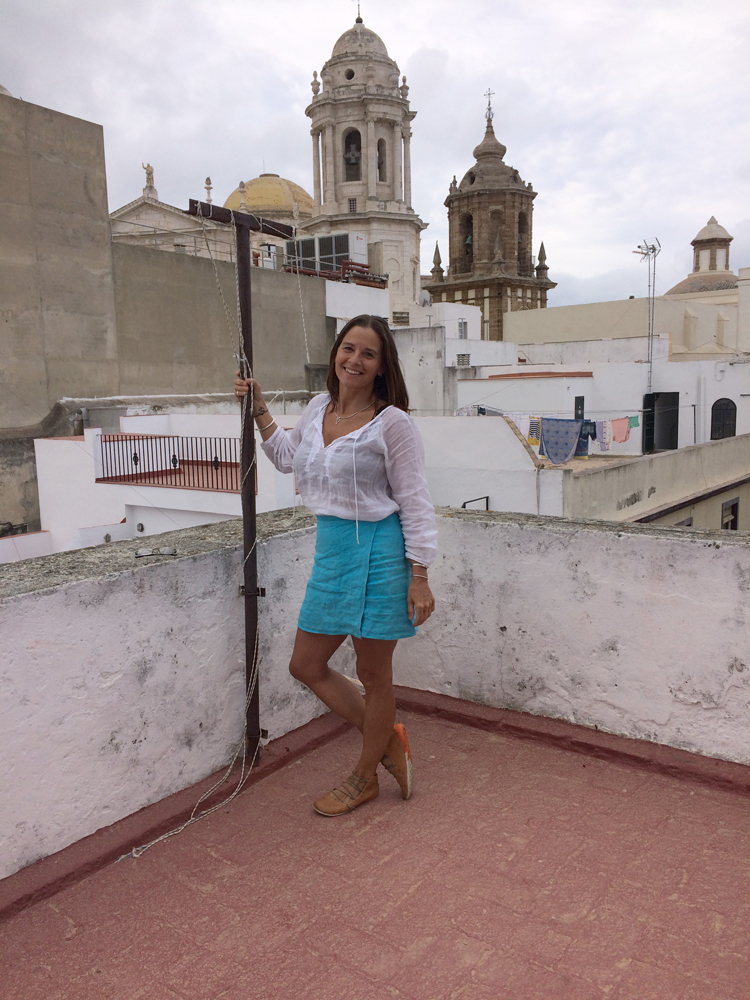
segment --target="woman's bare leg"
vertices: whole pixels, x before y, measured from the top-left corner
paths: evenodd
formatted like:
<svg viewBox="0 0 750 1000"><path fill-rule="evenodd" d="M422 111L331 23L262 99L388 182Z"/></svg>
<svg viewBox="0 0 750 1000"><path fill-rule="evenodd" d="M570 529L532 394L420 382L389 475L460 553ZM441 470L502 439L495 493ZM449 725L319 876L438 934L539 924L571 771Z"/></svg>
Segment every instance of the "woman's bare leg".
<svg viewBox="0 0 750 1000"><path fill-rule="evenodd" d="M327 707L362 731L365 723L365 701L357 689L344 675L328 666L328 661L345 639L346 635L332 636L308 632L298 629L289 669L292 676L310 688ZM375 640L355 640L355 647L357 642Z"/></svg>
<svg viewBox="0 0 750 1000"><path fill-rule="evenodd" d="M397 641L359 638L352 638L357 657L357 673L365 688L364 715L362 729L363 739L362 752L353 773L368 779L373 776L391 738L395 721L395 698L392 682L392 659Z"/></svg>
<svg viewBox="0 0 750 1000"><path fill-rule="evenodd" d="M327 707L348 721L363 733L362 751L353 773L365 778L373 776L392 736L395 719L395 697L392 684L392 658L397 642L388 640L352 638L357 658L357 673L365 688L365 699L344 675L328 666L330 658L347 636L331 636L308 632L298 629L289 672L313 691Z"/></svg>

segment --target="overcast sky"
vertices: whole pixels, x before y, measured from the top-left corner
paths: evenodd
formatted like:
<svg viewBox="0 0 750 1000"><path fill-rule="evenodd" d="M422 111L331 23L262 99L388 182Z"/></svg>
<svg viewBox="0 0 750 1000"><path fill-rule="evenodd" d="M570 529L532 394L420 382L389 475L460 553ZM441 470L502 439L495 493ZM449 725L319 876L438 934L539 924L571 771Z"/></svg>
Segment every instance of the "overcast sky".
<svg viewBox="0 0 750 1000"><path fill-rule="evenodd" d="M750 57L750 4L744 0L461 0L365 0L361 10L366 25L378 33L409 82L411 107L419 113L412 127L413 206L429 227L423 235L422 271L429 272L436 238L447 259L447 219L443 202L454 172L459 178L473 165L472 150L484 134L484 90L494 89L496 135L507 147L506 159L536 191L533 252L544 239L551 278L560 284L550 296L551 305L646 294L646 269L631 252L645 238L658 237L664 249L658 262L657 291L665 291L691 269L691 239L713 213L735 238L730 253L731 267L750 266ZM140 162L153 163L160 200L182 207L202 194L205 175L212 176L215 201L222 202L239 183L266 171L279 173L312 191L311 143L306 108L313 68L320 71L339 35L353 23L357 7L351 0L0 0L0 83L25 100L103 124L111 210L139 196L145 180Z"/></svg>

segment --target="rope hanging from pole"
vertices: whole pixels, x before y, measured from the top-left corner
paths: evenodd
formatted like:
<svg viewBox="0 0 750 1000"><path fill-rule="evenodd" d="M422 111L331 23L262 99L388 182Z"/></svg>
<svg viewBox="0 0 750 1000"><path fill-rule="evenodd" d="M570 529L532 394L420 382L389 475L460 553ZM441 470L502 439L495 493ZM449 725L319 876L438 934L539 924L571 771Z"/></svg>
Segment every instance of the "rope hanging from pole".
<svg viewBox="0 0 750 1000"><path fill-rule="evenodd" d="M252 423L253 391L243 398L241 413L241 479L240 486L243 514L244 557L242 567L244 583L241 588L245 608L246 694L242 737L228 766L221 778L199 798L186 823L135 849L117 860L140 857L150 847L180 833L190 825L220 809L239 794L252 772L260 749L262 733L259 716L259 640L257 599L265 593L258 588L257 573L257 537L254 470L256 465L255 435ZM190 199L189 213L199 218L232 342L236 331L237 343L234 353L243 378L253 378L250 231L259 231L290 238L294 237L294 228L249 215L235 212ZM233 326L205 226L205 218L231 224L235 240L235 289L237 300L237 318ZM197 812L201 804L228 780L236 763L241 757L241 769L237 785L228 797L201 813ZM302 319L306 354L309 362L305 321L302 310ZM300 287L300 305L302 309L302 296Z"/></svg>

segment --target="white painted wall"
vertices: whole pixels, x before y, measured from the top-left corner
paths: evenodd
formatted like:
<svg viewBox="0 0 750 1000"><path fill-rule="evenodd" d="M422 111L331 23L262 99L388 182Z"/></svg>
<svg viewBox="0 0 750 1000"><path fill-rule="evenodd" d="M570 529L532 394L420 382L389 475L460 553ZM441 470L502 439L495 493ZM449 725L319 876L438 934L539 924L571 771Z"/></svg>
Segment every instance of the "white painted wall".
<svg viewBox="0 0 750 1000"><path fill-rule="evenodd" d="M350 319L359 315L373 315L385 317L389 317L389 294L388 289L380 289L356 284L337 281L326 281L325 285L326 303L326 315L342 321L339 328Z"/></svg>
<svg viewBox="0 0 750 1000"><path fill-rule="evenodd" d="M231 519L241 518L241 507L238 512L228 514L205 510L193 510L182 508L172 508L164 506L125 504L126 518L127 538L136 538L162 534L180 529L222 522ZM101 536L88 543L92 545L101 544ZM152 544L157 547L162 543L157 538Z"/></svg>
<svg viewBox="0 0 750 1000"><path fill-rule="evenodd" d="M516 364L518 357L517 345L504 341L460 340L447 336L444 358L446 366L456 367L458 354L469 354L471 366L487 366L510 365Z"/></svg>
<svg viewBox="0 0 750 1000"><path fill-rule="evenodd" d="M517 347L518 358L525 358L532 365L564 365L585 367L595 363L613 363L627 361L646 361L648 357L648 341L646 337L623 338L610 338L600 340L588 341L570 341L555 343L526 344ZM655 336L653 348L653 360L660 361L668 358L670 349L669 336ZM506 363L512 364L517 359L513 359Z"/></svg>
<svg viewBox="0 0 750 1000"><path fill-rule="evenodd" d="M641 413L643 392L639 392L639 385L645 373L643 365L603 365L594 370L594 378L561 377L540 379L526 378L524 366L517 366L519 379L457 379L458 407L481 405L509 413L516 412L567 419L574 418L576 396L584 396L586 417L593 420L613 419ZM609 455L641 454L641 428L631 433L628 442L613 445ZM594 452L596 445L590 445L590 452ZM689 442L692 443L692 422Z"/></svg>
<svg viewBox="0 0 750 1000"><path fill-rule="evenodd" d="M593 420L613 419L624 416L642 415L643 397L647 388L647 364L625 361L617 363L584 365L583 370L592 370L593 378L575 378L564 375L564 366L543 365L534 370L556 370L562 377L543 379L528 378L529 367L523 364L499 369L481 368L479 375L518 373L519 379L457 378L457 406L484 405L507 412L521 412L550 417L573 418L575 396L585 396L585 416ZM657 392L680 392L680 408L678 444L680 448L710 440L711 408L717 399L729 397L737 404L737 434L750 433L750 366L736 359L674 362L662 357L653 364L653 390ZM627 443L613 445L609 455L641 454L642 426L632 431ZM590 445L590 453L598 453L596 443Z"/></svg>
<svg viewBox="0 0 750 1000"><path fill-rule="evenodd" d="M120 426L123 433L132 434L157 434L185 436L239 438L241 432L241 420L239 412L224 415L201 413L186 414L174 413L121 416Z"/></svg>
<svg viewBox="0 0 750 1000"><path fill-rule="evenodd" d="M137 488L118 484L106 485L96 484L96 453L99 433L97 429L86 429L83 439L48 438L34 440L36 457L41 521L42 528L49 532L53 552L76 548L79 529L120 522L125 515L126 496L137 496Z"/></svg>
<svg viewBox="0 0 750 1000"><path fill-rule="evenodd" d="M630 528L625 532L610 524L456 512L438 518L440 555L430 575L438 602L436 614L415 638L398 643L395 680L400 683L488 704L552 717L750 764L747 736L750 713L749 626L746 612L750 570L750 539L734 532L711 537L684 529ZM219 525L165 536L179 556L150 563L132 558L138 543L125 542L72 555L65 553L6 569L0 605L3 657L0 663L0 772L5 782L0 824L0 878L206 776L229 759L241 733L244 696L240 526ZM286 673L298 611L313 558L314 532L300 516L259 541L259 581L267 593L259 605L261 721L273 739L320 713L321 705ZM344 647L335 665L351 672L351 652Z"/></svg>
<svg viewBox="0 0 750 1000"><path fill-rule="evenodd" d="M393 333L408 392L413 415L426 416L439 416L452 413L455 407L455 379L451 374L452 370L445 367L446 353L445 328L440 325L422 329L404 328L394 328Z"/></svg>
<svg viewBox="0 0 750 1000"><path fill-rule="evenodd" d="M7 536L0 538L0 564L8 563L30 558L47 555L52 552L52 544L49 532L45 531L40 531L26 534Z"/></svg>
<svg viewBox="0 0 750 1000"><path fill-rule="evenodd" d="M439 518L440 558L432 574L439 609L417 636L396 647L396 682L486 704L548 716L743 763L750 763L747 734L750 717L750 672L747 668L750 630L746 611L750 571L750 538L730 532L711 537L685 529L631 528L625 533L608 524L529 518L519 515L457 515Z"/></svg>
<svg viewBox="0 0 750 1000"><path fill-rule="evenodd" d="M465 320L467 325L467 339L472 341L472 349L476 348L476 343L482 339L481 325L482 317L481 309L477 306L462 303L444 302L434 302L430 305L411 307L409 315L409 327L414 328L419 328L435 326L444 326L448 339L459 339L459 320Z"/></svg>
<svg viewBox="0 0 750 1000"><path fill-rule="evenodd" d="M490 495L489 506L491 510L537 513L536 477L537 472L533 459L504 419L449 417L416 417L415 422L424 442L426 475L432 501L439 506L460 507L463 502L485 495ZM562 514L562 504L556 513Z"/></svg>
<svg viewBox="0 0 750 1000"><path fill-rule="evenodd" d="M452 303L439 302L410 312L410 326L406 328L394 328L394 334L402 363L408 364L408 354L415 352L420 356L430 353L434 348L436 338L440 339L441 352L439 360L447 367L456 367L458 354L470 354L470 365L508 365L517 363L518 353L516 345L506 341L485 341L481 339L481 311L478 307ZM409 368L407 386L411 392L419 391L419 384L425 373ZM466 319L468 324L468 339L458 338L458 322L460 318Z"/></svg>

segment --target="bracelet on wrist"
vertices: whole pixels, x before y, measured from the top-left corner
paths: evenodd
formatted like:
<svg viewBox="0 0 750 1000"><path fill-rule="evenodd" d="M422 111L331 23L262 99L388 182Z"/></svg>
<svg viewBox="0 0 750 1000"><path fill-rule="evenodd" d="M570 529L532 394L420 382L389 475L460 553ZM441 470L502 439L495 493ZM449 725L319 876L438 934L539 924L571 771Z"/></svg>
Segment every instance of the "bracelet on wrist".
<svg viewBox="0 0 750 1000"><path fill-rule="evenodd" d="M275 423L275 419L273 418L272 418L269 423L262 427L261 428L258 424L258 430L262 432L269 428Z"/></svg>

